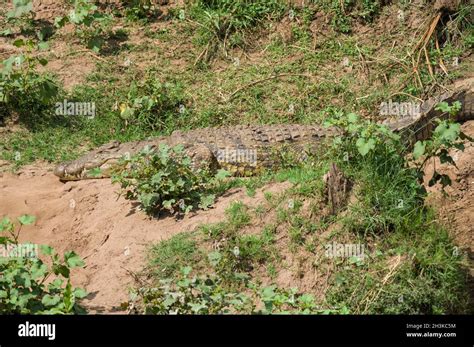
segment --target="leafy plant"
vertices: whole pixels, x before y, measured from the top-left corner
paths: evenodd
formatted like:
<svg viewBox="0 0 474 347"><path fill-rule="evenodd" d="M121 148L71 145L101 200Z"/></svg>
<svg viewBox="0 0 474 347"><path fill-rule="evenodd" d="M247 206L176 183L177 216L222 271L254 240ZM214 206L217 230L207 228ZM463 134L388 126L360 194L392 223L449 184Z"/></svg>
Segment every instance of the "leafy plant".
<svg viewBox="0 0 474 347"><path fill-rule="evenodd" d="M438 157L441 163L448 163L456 166L454 160L449 154L449 149L454 148L460 150L464 150L464 140L474 141L461 131L460 124L447 120L441 120L437 119L438 124L433 133L433 138L415 143L413 153L413 158L417 167L419 179L423 181L423 171L430 159ZM432 186L439 182L441 183L443 190L446 186L451 185L451 181L450 177L437 171L434 166L433 175L429 182L429 186ZM443 101L436 108L437 110L448 113L450 117L454 117L460 110L462 105L457 101L451 105ZM422 158L424 160L418 160Z"/></svg>
<svg viewBox="0 0 474 347"><path fill-rule="evenodd" d="M165 209L173 213L178 211L186 213L197 207L206 209L213 204L215 197L213 190L220 180L227 176L226 171L220 170L214 177L207 169L194 169L191 160L185 153L182 144L171 148L165 144L161 144L156 152L149 148L145 148L136 155L123 159L125 170L114 177L114 181L119 183L127 199L138 200L146 213L153 214Z"/></svg>
<svg viewBox="0 0 474 347"><path fill-rule="evenodd" d="M357 115L351 113L346 116L340 115L328 121L327 123L341 128L344 135L336 137L329 155L330 160L335 160L341 169L356 182L356 189L357 203L351 205L351 211L345 224L350 228L366 232L382 231L392 229L415 210L422 206L425 193L424 187L417 182L416 170L407 166L407 162L404 157L404 148L399 135L392 132L384 126L360 119Z"/></svg>
<svg viewBox="0 0 474 347"><path fill-rule="evenodd" d="M354 19L364 22L371 22L380 12L383 2L379 0L345 0L341 1L329 0L329 4L326 4L332 14L332 19L331 23L335 30L344 33L350 33L352 29L352 23Z"/></svg>
<svg viewBox="0 0 474 347"><path fill-rule="evenodd" d="M160 286L151 288L143 287L132 293L132 301L138 301L138 305L143 306L143 313L148 314L218 314L233 313L251 310L251 302L246 294L229 292L222 286L222 280L216 276L194 277L190 278L192 267L185 267L181 269L181 275L179 279L175 281L169 279L165 280L160 280Z"/></svg>
<svg viewBox="0 0 474 347"><path fill-rule="evenodd" d="M331 314L335 313L344 314L350 313L345 307L338 309L323 309L319 307L311 294L300 294L296 289L284 290L274 285L265 287L261 287L248 281L245 277L241 278L242 287L240 291L229 290L220 276L215 275L199 276L190 276L192 268L188 266L181 269L181 276L177 279L160 280L160 286L143 287L133 290L128 305L145 314L273 314Z"/></svg>
<svg viewBox="0 0 474 347"><path fill-rule="evenodd" d="M27 15L31 15L33 10L33 2L30 0L13 0L13 9L7 13L7 17L10 18L18 18Z"/></svg>
<svg viewBox="0 0 474 347"><path fill-rule="evenodd" d="M305 294L298 293L297 289L294 288L287 290L279 288L275 285L269 286L257 289L259 294L260 299L263 303L264 307L260 312L264 314L275 314L273 313L282 314L349 314L350 312L346 307L327 309L320 308L317 304L313 295L304 293Z"/></svg>
<svg viewBox="0 0 474 347"><path fill-rule="evenodd" d="M178 83L167 82L163 83L153 78L147 78L144 82L139 84L133 81L127 96L127 101L120 105L120 117L125 121L126 125L135 124L147 129L156 130L166 128L168 121L185 114L187 112L184 106L185 102L182 85Z"/></svg>
<svg viewBox="0 0 474 347"><path fill-rule="evenodd" d="M86 292L80 288L73 288L70 281L70 272L72 268L81 267L85 264L80 257L73 252L66 252L62 258L50 246L41 246L40 248L44 256L49 257L48 262L43 262L34 252L27 257L22 254L17 254L23 245L19 245L18 238L22 226L34 223L35 217L28 215L24 215L18 218L20 226L17 232L13 223L7 216L0 221L0 231L4 236L0 236L0 245L7 253L13 248L15 257L11 257L12 253L0 258L0 314L59 314L84 312L76 300L86 297ZM30 248L36 246L29 244Z"/></svg>
<svg viewBox="0 0 474 347"><path fill-rule="evenodd" d="M56 27L62 27L68 22L75 25L76 33L86 44L88 48L98 53L104 45L106 40L109 36L109 28L112 21L110 16L100 12L95 4L89 0L75 0L74 5L74 9L71 10L68 15L61 17L57 17L55 20Z"/></svg>
<svg viewBox="0 0 474 347"><path fill-rule="evenodd" d="M135 20L146 19L153 16L157 13L157 9L152 0L129 0L128 1L124 1L125 13L128 19Z"/></svg>
<svg viewBox="0 0 474 347"><path fill-rule="evenodd" d="M422 171L425 161L417 167L412 166L406 156L406 147L400 135L394 133L384 126L367 121L360 120L356 114L349 114L344 117L337 117L327 122L343 129L344 136L336 137L331 155L337 159L338 165L358 182L357 194L358 202L352 206L352 213L348 222L352 227L361 229L365 231L386 230L394 228L422 206L426 191L422 183ZM443 157L442 162L450 162L446 150L456 147L461 149L460 138L459 125L448 125L442 122L435 131L433 140L415 144L414 155L417 159L424 152L425 148L431 151L427 155ZM442 180L448 184L447 179L439 176L434 176L433 180Z"/></svg>
<svg viewBox="0 0 474 347"><path fill-rule="evenodd" d="M0 114L0 119L14 112L18 113L20 116L25 115L30 116L36 112L41 114L41 110L51 110L59 89L53 79L47 75L38 73L36 69L37 64L46 65L47 59L36 57L32 57L31 52L36 46L31 40L26 41L19 39L14 42L15 47L22 47L26 50L25 54L14 55L3 61L0 78L0 104L4 105Z"/></svg>
<svg viewBox="0 0 474 347"><path fill-rule="evenodd" d="M195 264L201 259L201 253L197 246L194 234L185 233L181 233L172 237L171 239L162 241L152 247L150 251L150 262L149 267L153 274L155 276L161 279L174 277L180 270L180 269L188 264Z"/></svg>

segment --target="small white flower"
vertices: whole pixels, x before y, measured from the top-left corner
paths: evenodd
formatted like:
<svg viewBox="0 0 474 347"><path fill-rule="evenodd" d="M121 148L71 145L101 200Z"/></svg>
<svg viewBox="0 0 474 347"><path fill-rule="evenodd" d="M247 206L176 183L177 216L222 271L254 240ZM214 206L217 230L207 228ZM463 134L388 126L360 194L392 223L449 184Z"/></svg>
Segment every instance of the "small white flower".
<svg viewBox="0 0 474 347"><path fill-rule="evenodd" d="M235 246L233 250L233 254L237 257L239 257L240 253L240 251L239 247Z"/></svg>

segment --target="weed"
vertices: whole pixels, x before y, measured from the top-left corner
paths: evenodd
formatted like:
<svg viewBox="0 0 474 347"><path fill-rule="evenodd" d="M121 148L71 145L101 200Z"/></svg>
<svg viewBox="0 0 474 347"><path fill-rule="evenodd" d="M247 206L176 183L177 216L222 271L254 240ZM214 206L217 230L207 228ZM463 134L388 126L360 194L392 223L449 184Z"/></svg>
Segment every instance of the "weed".
<svg viewBox="0 0 474 347"><path fill-rule="evenodd" d="M194 234L184 233L180 233L167 240L165 240L157 244L152 247L149 254L150 260L149 265L153 272L153 275L160 279L174 277L179 273L180 269L188 264L198 264L201 257L200 252L197 247L197 243Z"/></svg>
<svg viewBox="0 0 474 347"><path fill-rule="evenodd" d="M228 55L227 49L243 44L245 32L255 27L270 16L280 16L284 10L284 6L280 2L275 0L267 1L260 0L256 1L241 0L235 1L223 0L225 1L203 0L198 0L190 9L191 16L198 24L198 40L202 45L206 45L205 49L200 55L200 61L206 63L210 61L219 48L222 48L226 57Z"/></svg>
<svg viewBox="0 0 474 347"><path fill-rule="evenodd" d="M76 33L86 44L88 48L98 53L103 47L110 33L109 29L112 23L112 19L111 16L100 12L97 6L89 0L75 0L74 5L74 9L66 16L55 18L55 24L58 28L62 27L69 22L75 25Z"/></svg>
<svg viewBox="0 0 474 347"><path fill-rule="evenodd" d="M186 102L183 93L183 87L180 83L174 82L163 82L149 78L139 84L133 81L128 93L126 101L120 104L120 118L124 121L126 126L135 125L142 129L161 130L171 128L170 123L176 122L176 117L185 118L188 111L185 106Z"/></svg>
<svg viewBox="0 0 474 347"><path fill-rule="evenodd" d="M0 110L0 122L6 117L15 113L19 116L20 120L28 124L33 124L39 120L39 117L34 117L35 113L42 114L49 112L53 109L53 104L58 94L58 87L51 77L47 75L38 73L36 69L37 64L46 65L48 60L41 58L33 58L31 52L36 45L30 40L26 41L19 39L14 42L16 47L23 47L27 50L25 54L11 56L2 63L0 86L0 105L4 105Z"/></svg>
<svg viewBox="0 0 474 347"><path fill-rule="evenodd" d="M189 277L192 267L183 267L180 278L176 280L162 280L160 286L151 288L143 287L133 290L129 304L139 308L140 312L147 314L233 314L238 313L243 314L312 314L316 313L329 314L346 314L350 312L344 307L337 309L323 309L318 306L312 295L298 293L297 289L284 290L274 285L265 287L261 287L244 279L240 280L247 293L231 291L223 285L223 281L218 275Z"/></svg>
<svg viewBox="0 0 474 347"><path fill-rule="evenodd" d="M464 270L458 265L463 257L461 253L456 254L454 246L446 231L430 221L433 216L419 211L401 226L397 233L387 234L384 242L378 246L377 251L378 255L372 255L369 260L365 260L363 266L352 266L334 276L334 284L327 295L329 303L340 305L345 305L356 314L364 313L377 314L444 314L466 312L468 297Z"/></svg>
<svg viewBox="0 0 474 347"><path fill-rule="evenodd" d="M215 176L211 175L209 169L193 169L192 160L185 154L183 145L178 145L172 148L164 144L161 144L156 152L150 148L145 148L136 155L122 159L122 166L125 170L115 175L112 181L121 185L122 193L127 199L138 200L146 213L152 215L164 209L172 213L179 211L185 213L197 207L206 209L214 203L215 197L211 189L222 179L229 175L224 170L220 170Z"/></svg>
<svg viewBox="0 0 474 347"><path fill-rule="evenodd" d="M72 287L70 279L70 269L77 267L81 267L85 264L80 257L73 252L65 252L63 259L49 246L41 246L40 248L44 256L48 256L48 262L44 262L38 258L38 254L25 255L20 253L15 256L6 256L0 257L0 296L0 313L5 314L59 314L84 312L77 301L87 295L83 289ZM7 253L12 245L16 253L25 244L19 245L18 238L22 226L31 224L35 222L35 217L28 215L24 215L18 218L20 226L16 232L15 227L7 216L0 221L0 232L4 234L0 238L0 245Z"/></svg>

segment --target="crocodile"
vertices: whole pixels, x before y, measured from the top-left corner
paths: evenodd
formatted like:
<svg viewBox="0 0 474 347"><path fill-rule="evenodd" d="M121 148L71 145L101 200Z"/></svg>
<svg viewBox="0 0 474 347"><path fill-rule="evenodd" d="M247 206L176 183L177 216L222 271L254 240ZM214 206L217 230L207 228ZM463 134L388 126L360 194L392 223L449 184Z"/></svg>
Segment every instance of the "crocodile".
<svg viewBox="0 0 474 347"><path fill-rule="evenodd" d="M64 181L109 177L121 167L121 158L135 154L146 147L154 150L162 144L170 146L183 145L185 151L195 165L206 165L213 169L220 168L226 169L235 176L249 176L273 167L278 163L275 153L292 153L302 160L307 157L305 153L314 153L324 140L342 134L341 130L335 127L328 127L313 125L287 124L283 125L243 125L196 129L187 132L175 131L169 136L158 137L140 141L122 143L115 141L101 146L76 160L58 164L53 173ZM436 125L435 119L442 119L450 116L434 108L441 100L450 103L460 101L463 107L454 118L459 122L474 119L474 89L472 85L455 91L445 93L421 103L421 112L417 115L382 121L391 130L400 134L407 146L412 146L416 141L429 139Z"/></svg>

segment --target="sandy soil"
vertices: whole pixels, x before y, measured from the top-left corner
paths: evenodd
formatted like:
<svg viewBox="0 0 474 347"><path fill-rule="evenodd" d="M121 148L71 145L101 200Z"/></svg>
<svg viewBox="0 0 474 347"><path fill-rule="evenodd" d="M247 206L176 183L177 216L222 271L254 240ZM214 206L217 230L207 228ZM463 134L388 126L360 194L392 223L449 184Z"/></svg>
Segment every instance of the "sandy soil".
<svg viewBox="0 0 474 347"><path fill-rule="evenodd" d="M240 200L252 207L264 201L262 189L251 199L243 190L235 189L220 198L213 209L191 214L180 220L170 217L158 219L150 219L143 213L134 209L133 203L117 196L118 186L113 184L107 179L62 183L43 165L25 167L18 174L0 173L0 217L7 215L14 218L23 214L30 214L37 217L36 224L24 227L19 240L42 244L49 244L60 252L73 250L85 259L86 265L84 269L74 270L73 277L75 285L84 287L90 294L84 304L93 312L114 312L120 304L128 299L128 289L133 280L130 272L140 271L144 264L147 246L160 240L169 238L177 233L194 230L200 224L217 222L224 219L224 211L233 200ZM265 191L277 192L290 185L282 183L266 186Z"/></svg>

